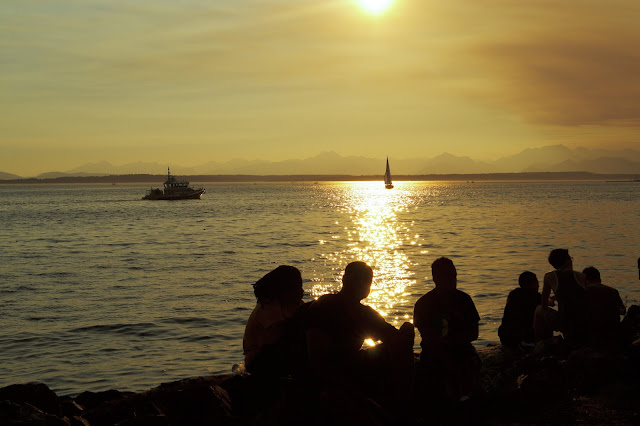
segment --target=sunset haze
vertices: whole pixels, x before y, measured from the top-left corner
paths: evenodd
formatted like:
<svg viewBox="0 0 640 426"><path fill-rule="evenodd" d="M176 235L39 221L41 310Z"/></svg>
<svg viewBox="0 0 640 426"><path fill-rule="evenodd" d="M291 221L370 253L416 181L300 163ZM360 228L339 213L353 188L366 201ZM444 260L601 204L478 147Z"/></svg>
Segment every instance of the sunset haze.
<svg viewBox="0 0 640 426"><path fill-rule="evenodd" d="M234 0L133 2L118 0L5 0L0 6L0 129L0 171L25 176L70 169L89 162L132 163L137 161L190 165L235 159L279 161L312 157L324 151L375 158L433 157L444 152L490 161L531 148L560 144L572 148L635 149L640 138L640 3L629 0L504 1L466 2L455 0L396 0L377 13L369 13L358 0Z"/></svg>

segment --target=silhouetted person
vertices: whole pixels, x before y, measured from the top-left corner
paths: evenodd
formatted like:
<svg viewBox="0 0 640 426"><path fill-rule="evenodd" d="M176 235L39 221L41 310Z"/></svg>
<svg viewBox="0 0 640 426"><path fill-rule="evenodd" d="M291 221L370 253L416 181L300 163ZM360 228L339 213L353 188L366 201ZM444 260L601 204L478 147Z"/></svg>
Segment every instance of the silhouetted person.
<svg viewBox="0 0 640 426"><path fill-rule="evenodd" d="M257 303L247 322L243 340L243 345L246 369L253 374L273 376L285 375L292 372L293 367L304 361L306 356L303 323L292 319L303 303L302 299L303 295L302 278L299 270L293 266L281 265L264 276L253 285Z"/></svg>
<svg viewBox="0 0 640 426"><path fill-rule="evenodd" d="M590 343L599 346L617 346L620 342L620 316L626 314L626 309L617 290L609 286L602 284L601 278L599 270L592 266L586 268L582 271L586 279L586 297L589 316L589 327Z"/></svg>
<svg viewBox="0 0 640 426"><path fill-rule="evenodd" d="M587 341L588 329L588 323L585 293L585 278L583 274L573 270L572 258L567 249L555 249L550 252L548 261L556 269L544 275L541 304L536 313L536 341L549 337L554 330L562 332L564 338L573 345L578 345ZM552 291L558 304L557 314L549 307L553 305Z"/></svg>
<svg viewBox="0 0 640 426"><path fill-rule="evenodd" d="M478 338L479 315L473 302L469 295L457 289L457 271L452 261L444 256L433 262L431 266L435 288L423 295L414 306L414 324L420 332L422 339L417 388L418 396L422 398L419 404L444 402L447 406L467 401L472 395L477 381L480 365L480 360L471 342ZM443 402L442 396L447 397Z"/></svg>
<svg viewBox="0 0 640 426"><path fill-rule="evenodd" d="M537 276L532 272L526 271L519 275L519 287L513 290L509 293L505 307L501 325L498 330L498 334L501 342L504 346L511 347L519 347L524 350L531 348L535 342L533 325L536 308L541 304L541 295L539 292L539 282Z"/></svg>
<svg viewBox="0 0 640 426"><path fill-rule="evenodd" d="M365 262L351 262L346 268L342 280L342 287L339 293L323 295L310 306L307 312L307 349L311 368L321 386L344 389L355 388L366 393L378 392L381 380L389 382L386 387L387 393L390 388L398 399L404 391L409 393L413 374L413 343L414 337L413 326L409 323L404 323L400 330L385 321L383 317L372 308L360 303L369 295L373 276L373 270ZM369 338L383 343L372 349L362 350L363 342Z"/></svg>

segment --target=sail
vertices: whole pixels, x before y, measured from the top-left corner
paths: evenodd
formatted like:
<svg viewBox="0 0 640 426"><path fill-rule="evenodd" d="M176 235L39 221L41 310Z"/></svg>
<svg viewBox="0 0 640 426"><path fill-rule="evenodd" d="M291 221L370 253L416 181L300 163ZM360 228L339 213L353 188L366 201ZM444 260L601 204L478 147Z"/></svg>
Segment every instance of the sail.
<svg viewBox="0 0 640 426"><path fill-rule="evenodd" d="M388 158L387 156L386 166L386 170L385 172L384 179L385 187L388 189L394 188L393 187Z"/></svg>

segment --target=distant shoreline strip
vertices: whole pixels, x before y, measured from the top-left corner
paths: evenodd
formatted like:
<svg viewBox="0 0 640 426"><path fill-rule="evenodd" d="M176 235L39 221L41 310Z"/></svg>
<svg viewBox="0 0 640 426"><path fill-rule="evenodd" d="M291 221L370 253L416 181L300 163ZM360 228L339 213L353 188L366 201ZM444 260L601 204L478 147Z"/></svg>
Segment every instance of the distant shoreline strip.
<svg viewBox="0 0 640 426"><path fill-rule="evenodd" d="M628 174L599 174L587 172L527 172L525 173L498 173L476 174L436 174L414 175L395 175L394 180L399 182L404 181L467 181L471 182L480 181L593 181L616 182L640 182L636 175ZM363 175L359 176L349 175L185 175L180 177L192 182L311 182L348 181L381 181L382 177L378 175ZM123 175L69 176L50 178L25 178L0 180L0 184L30 184L53 183L103 183L107 184L128 183L155 183L161 182L167 177L163 175L136 174L127 174Z"/></svg>

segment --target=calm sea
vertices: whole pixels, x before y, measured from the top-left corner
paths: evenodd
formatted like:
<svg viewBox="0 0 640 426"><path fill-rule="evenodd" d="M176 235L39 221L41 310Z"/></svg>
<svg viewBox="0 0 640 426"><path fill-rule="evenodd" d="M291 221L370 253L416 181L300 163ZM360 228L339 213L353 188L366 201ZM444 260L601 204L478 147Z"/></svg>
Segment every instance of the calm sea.
<svg viewBox="0 0 640 426"><path fill-rule="evenodd" d="M495 342L507 293L517 285L518 274L527 269L541 276L550 269L545 258L553 247L570 248L577 269L593 265L601 270L604 282L618 288L627 305L640 301L640 285L636 263L640 253L640 183L583 182L397 182L394 190L385 190L381 182L331 183L237 184L205 184L207 192L201 201L141 201L147 187L139 185L0 185L0 386L40 380L62 395L110 389L139 391L170 381L192 376L229 372L233 363L242 362L242 337L245 323L255 303L251 284L278 264L292 264L302 271L307 300L338 289L343 267L352 260L365 260L375 268L373 291L366 301L396 325L412 319L413 305L421 295L433 288L429 264L441 255L450 256L458 267L459 288L471 295L481 316L479 347Z"/></svg>

